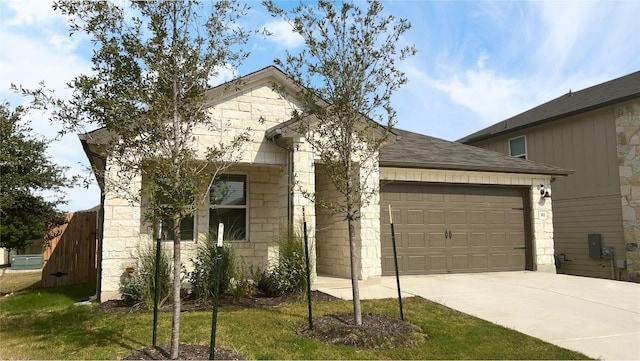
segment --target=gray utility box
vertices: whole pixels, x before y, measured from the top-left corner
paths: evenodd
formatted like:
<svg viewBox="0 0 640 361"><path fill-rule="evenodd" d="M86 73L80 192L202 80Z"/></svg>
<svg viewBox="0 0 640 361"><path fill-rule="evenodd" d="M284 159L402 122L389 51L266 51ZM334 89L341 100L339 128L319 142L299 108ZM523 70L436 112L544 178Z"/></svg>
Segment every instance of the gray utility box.
<svg viewBox="0 0 640 361"><path fill-rule="evenodd" d="M41 254L29 254L25 255L16 255L11 257L11 270L36 270L42 268L42 260L43 258Z"/></svg>
<svg viewBox="0 0 640 361"><path fill-rule="evenodd" d="M602 255L602 239L601 234L588 234L589 253L589 257L592 258L596 259L600 259Z"/></svg>

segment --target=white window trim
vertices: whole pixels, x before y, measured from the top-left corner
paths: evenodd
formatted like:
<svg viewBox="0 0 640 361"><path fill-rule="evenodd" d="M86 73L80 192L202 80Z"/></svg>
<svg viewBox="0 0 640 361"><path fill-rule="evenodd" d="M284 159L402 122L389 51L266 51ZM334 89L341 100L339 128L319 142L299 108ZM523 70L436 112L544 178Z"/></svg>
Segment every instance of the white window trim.
<svg viewBox="0 0 640 361"><path fill-rule="evenodd" d="M249 242L250 227L249 216L250 212L249 208L250 200L250 185L249 174L245 172L225 172L219 176L225 176L240 175L245 176L245 190L246 194L245 199L245 205L229 205L221 207L217 206L212 206L210 202L210 194L211 190L209 189L208 193L209 195L207 199L208 206L207 211L207 227L211 227L210 212L213 208L232 209L245 209L245 239L237 240L226 240L224 241L237 242Z"/></svg>
<svg viewBox="0 0 640 361"><path fill-rule="evenodd" d="M527 140L526 135L522 135L517 137L511 138L508 141L509 154L510 156L524 159L528 159L527 153ZM512 140L517 140L522 138L524 141L524 153L520 154L512 154L511 143Z"/></svg>

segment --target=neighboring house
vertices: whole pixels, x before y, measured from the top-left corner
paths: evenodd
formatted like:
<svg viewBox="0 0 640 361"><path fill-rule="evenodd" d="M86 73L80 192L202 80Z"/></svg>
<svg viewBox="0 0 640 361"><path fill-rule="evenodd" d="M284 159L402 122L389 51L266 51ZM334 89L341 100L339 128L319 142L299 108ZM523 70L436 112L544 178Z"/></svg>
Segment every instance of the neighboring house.
<svg viewBox="0 0 640 361"><path fill-rule="evenodd" d="M367 186L381 189L380 196L362 210L356 233L359 279L366 280L393 273L388 208L392 204L401 274L416 274L520 270L555 272L551 199L540 197L539 184L549 187L551 178L568 175L566 170L401 130L395 130L389 145L382 149L378 164L368 164L376 169ZM251 138L245 149L241 160L230 169L224 179L229 187L240 196L219 206L206 206L199 210L192 222L185 222L183 261L188 261L202 236L217 225L211 214L225 208L244 221L241 239L231 241L236 252L246 263L265 267L277 261L277 238L289 225L300 226L304 209L313 244L312 258L315 274L349 278L349 248L344 217L333 216L304 197L301 188L327 199L338 196L303 136L292 131L291 112L298 107L295 97L298 86L276 67L268 67L242 78L241 86L220 86L210 90L210 116L232 122L229 130L251 128ZM102 301L119 297L118 288L120 278L127 266L134 266L141 246L152 243L151 227L142 220L142 207L104 192L104 179L97 178L101 187L103 212L100 248L100 297ZM104 129L79 136L97 176L105 169L108 178L116 176L101 138ZM221 139L221 135L204 130L196 134L198 146L202 148ZM132 188L144 187L145 179L140 179ZM212 198L219 199L220 195L212 192ZM281 96L283 89L289 96Z"/></svg>
<svg viewBox="0 0 640 361"><path fill-rule="evenodd" d="M569 93L463 138L459 142L559 167L575 170L569 177L556 179L553 185L555 250L560 266L558 272L593 277L640 281L640 147L640 72L636 72L583 90Z"/></svg>

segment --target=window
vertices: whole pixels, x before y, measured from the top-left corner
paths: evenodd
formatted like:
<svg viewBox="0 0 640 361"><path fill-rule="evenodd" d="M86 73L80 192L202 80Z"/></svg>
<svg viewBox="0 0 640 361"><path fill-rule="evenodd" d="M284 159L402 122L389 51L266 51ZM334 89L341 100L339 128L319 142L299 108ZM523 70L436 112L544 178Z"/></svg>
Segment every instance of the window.
<svg viewBox="0 0 640 361"><path fill-rule="evenodd" d="M225 227L224 233L224 240L247 240L247 179L246 175L229 174L231 175L222 175L212 186L210 190L209 228L211 233L217 233L218 223L223 223Z"/></svg>
<svg viewBox="0 0 640 361"><path fill-rule="evenodd" d="M182 241L192 241L194 238L194 216L190 215L183 218L181 222L180 229L180 237ZM162 224L163 230L166 230L166 241L173 241L174 237L173 224L173 220L163 220Z"/></svg>
<svg viewBox="0 0 640 361"><path fill-rule="evenodd" d="M195 224L193 215L189 215L184 217L181 222L180 229L180 241L194 241L194 230ZM162 177L156 178L157 186L164 191L162 192L158 191L162 208L171 209L172 205L171 199L168 195L171 191L171 186L167 180ZM163 238L167 241L173 241L174 237L173 222L170 215L166 214L171 212L162 212L162 225L163 233L167 235ZM189 197L193 203L193 198L188 191L189 190L182 189L179 194L175 195L173 199Z"/></svg>
<svg viewBox="0 0 640 361"><path fill-rule="evenodd" d="M509 139L509 152L510 156L516 157L524 159L527 159L526 140L525 136L520 136L520 137Z"/></svg>

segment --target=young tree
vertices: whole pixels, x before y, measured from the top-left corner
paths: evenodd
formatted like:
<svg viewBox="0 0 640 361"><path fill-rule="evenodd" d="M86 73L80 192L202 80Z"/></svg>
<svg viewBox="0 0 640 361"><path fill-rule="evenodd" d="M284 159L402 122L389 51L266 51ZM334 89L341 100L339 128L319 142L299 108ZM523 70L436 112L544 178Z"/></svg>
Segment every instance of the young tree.
<svg viewBox="0 0 640 361"><path fill-rule="evenodd" d="M111 136L108 159L111 168L105 173L105 190L144 206L146 220L153 223L168 222L173 234L173 310L170 357L177 358L179 347L181 268L180 251L180 226L183 219L194 213L207 197L207 191L216 178L233 160L247 136L246 132L228 136L234 140L209 147L204 153L197 148L195 132L202 129L221 133L225 131L225 122L211 118L206 111L211 100L205 96L211 81L223 69L237 67L248 55L243 49L249 34L237 25L237 20L246 14L247 8L233 0L202 4L195 1L133 1L127 5L119 2L60 0L53 7L68 16L71 32L89 36L94 46L92 73L77 76L69 84L74 93L69 101L58 100L51 92L41 89L26 92L34 97L34 103L54 107L52 119L62 123L66 131L78 132L89 126L105 128ZM141 178L145 180L144 192L131 190L130 183Z"/></svg>
<svg viewBox="0 0 640 361"><path fill-rule="evenodd" d="M360 325L361 321L356 250L355 222L359 221L361 208L367 205L378 190L378 186L366 187L367 180L376 169L378 152L385 142L395 121L395 112L391 105L390 96L408 79L396 66L396 62L414 54L417 50L412 46L399 46L400 36L410 28L409 21L383 15L383 7L378 0L369 0L367 9L363 9L352 2L335 3L321 0L314 6L304 1L288 12L271 1L264 2L271 14L285 19L304 40L306 47L298 54L287 53L286 59L274 61L304 87L299 96L303 105L301 111L294 112L293 117L299 121L300 130L325 166L326 173L341 196L341 203L326 204L311 192L309 196L322 205L330 207L335 213L344 215L348 223L348 238L350 253L355 324Z"/></svg>
<svg viewBox="0 0 640 361"><path fill-rule="evenodd" d="M65 203L62 192L63 188L72 185L73 179L64 175L67 169L52 163L47 155L48 141L44 139L39 139L30 134L31 130L25 118L29 112L21 106L12 110L8 103L0 103L0 112L0 178L0 247L19 250L31 244L36 240L43 239L47 230L52 226L64 221L64 214L57 209L58 205Z"/></svg>

